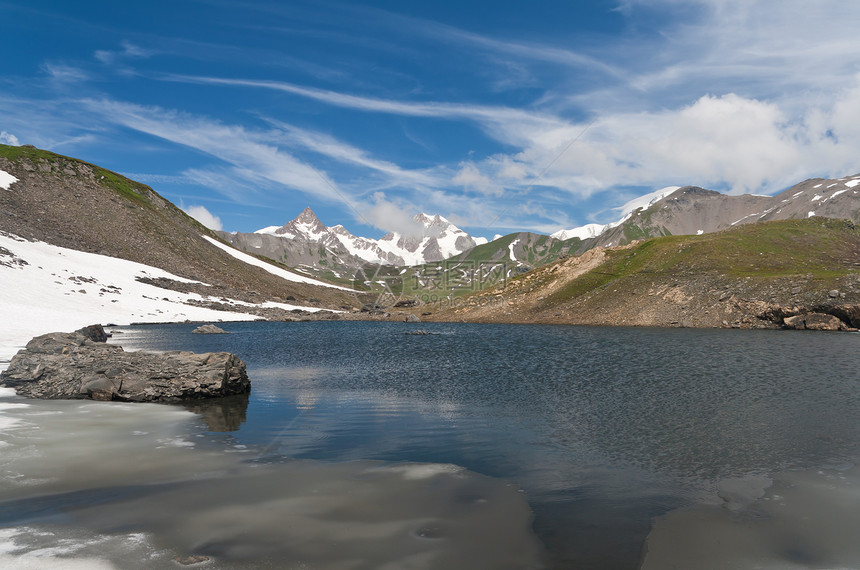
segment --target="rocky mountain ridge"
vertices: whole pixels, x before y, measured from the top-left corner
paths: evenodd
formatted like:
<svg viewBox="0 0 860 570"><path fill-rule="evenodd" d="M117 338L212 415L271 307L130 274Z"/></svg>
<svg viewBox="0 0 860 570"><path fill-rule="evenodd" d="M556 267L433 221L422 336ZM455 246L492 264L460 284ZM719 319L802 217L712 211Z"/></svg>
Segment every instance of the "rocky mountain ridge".
<svg viewBox="0 0 860 570"><path fill-rule="evenodd" d="M599 227L591 225L555 233L554 237L574 237L580 234L591 237L580 237L592 247L601 247L623 245L635 239L669 235L700 235L755 222L806 218L816 216L860 222L860 173L837 179L807 179L773 196L748 194L740 195L729 195L695 186L680 187L667 192L650 195L656 198L643 203L637 208L625 208L625 216L617 222L603 226L603 230L595 234Z"/></svg>

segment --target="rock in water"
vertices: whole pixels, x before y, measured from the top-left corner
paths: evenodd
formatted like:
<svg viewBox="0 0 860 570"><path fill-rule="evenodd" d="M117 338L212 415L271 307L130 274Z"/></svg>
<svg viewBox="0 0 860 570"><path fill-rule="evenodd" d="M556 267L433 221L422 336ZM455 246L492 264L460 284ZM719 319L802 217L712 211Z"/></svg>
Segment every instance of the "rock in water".
<svg viewBox="0 0 860 570"><path fill-rule="evenodd" d="M86 337L95 342L105 343L111 335L105 332L104 328L99 324L94 324L80 329L75 332L82 334Z"/></svg>
<svg viewBox="0 0 860 570"><path fill-rule="evenodd" d="M206 324L198 327L193 330L192 333L201 334L228 334L226 331L215 325L211 324Z"/></svg>
<svg viewBox="0 0 860 570"><path fill-rule="evenodd" d="M233 354L224 352L200 354L176 351L162 353L126 352L119 346L95 342L80 332L70 333L48 333L34 338L12 358L8 368L0 374L0 385L15 388L18 395L47 399L84 399L147 402L174 402L192 399L209 398L250 392L250 386L245 363Z"/></svg>

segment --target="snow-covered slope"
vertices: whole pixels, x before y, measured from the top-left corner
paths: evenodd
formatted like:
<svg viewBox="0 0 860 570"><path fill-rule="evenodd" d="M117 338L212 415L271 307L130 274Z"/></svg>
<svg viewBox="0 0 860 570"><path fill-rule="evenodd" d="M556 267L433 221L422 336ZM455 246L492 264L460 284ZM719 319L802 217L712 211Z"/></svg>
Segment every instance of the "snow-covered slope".
<svg viewBox="0 0 860 570"><path fill-rule="evenodd" d="M416 265L448 258L486 242L485 238L474 238L440 215L430 216L422 213L413 217L414 231L407 234L392 232L377 240L353 235L341 225L330 227L323 225L310 208L306 208L297 218L280 227L270 226L254 233L271 235L302 242L322 244L336 253L345 252L368 263L378 263L402 266L407 265Z"/></svg>
<svg viewBox="0 0 860 570"><path fill-rule="evenodd" d="M163 278L189 283L194 282L159 269L131 261L54 246L43 242L32 242L0 231L0 354L0 368L5 368L5 362L34 336L55 331L71 331L96 322L123 324L135 322L165 322L234 320L251 320L259 318L251 314L221 311L185 304L190 300L205 301L200 294L176 292L140 282L138 278ZM299 308L314 312L320 308L302 307L280 303L265 303L264 307L278 307L288 310ZM226 301L239 307L249 304L239 301ZM213 292L213 296L223 303L220 293Z"/></svg>
<svg viewBox="0 0 860 570"><path fill-rule="evenodd" d="M583 240L598 237L607 230L618 226L627 220L634 212L640 208L646 209L653 204L677 191L682 187L676 186L669 186L633 199L623 205L615 210L620 212L621 217L618 221L605 224L590 224L566 230L560 230L552 234L551 237L562 240L570 239L575 237Z"/></svg>

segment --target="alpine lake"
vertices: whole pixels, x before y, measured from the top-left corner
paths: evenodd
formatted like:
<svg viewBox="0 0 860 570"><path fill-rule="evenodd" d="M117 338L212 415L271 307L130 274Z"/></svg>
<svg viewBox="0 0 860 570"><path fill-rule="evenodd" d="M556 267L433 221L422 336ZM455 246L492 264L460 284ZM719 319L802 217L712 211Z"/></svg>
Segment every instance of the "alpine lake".
<svg viewBox="0 0 860 570"><path fill-rule="evenodd" d="M131 350L230 351L246 361L252 384L251 396L177 406L21 399L6 391L0 399L0 567L113 568L200 567L211 568L465 568L633 569L638 568L860 568L860 335L852 333L322 321L305 323L218 323L231 334L197 335L193 324L116 326L111 341Z"/></svg>

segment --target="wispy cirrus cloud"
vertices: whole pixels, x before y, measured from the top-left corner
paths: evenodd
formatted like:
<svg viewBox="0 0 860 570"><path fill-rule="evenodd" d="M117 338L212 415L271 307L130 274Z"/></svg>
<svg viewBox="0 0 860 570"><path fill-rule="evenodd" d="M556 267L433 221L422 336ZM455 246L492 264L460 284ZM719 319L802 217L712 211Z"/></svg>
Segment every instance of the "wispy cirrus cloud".
<svg viewBox="0 0 860 570"><path fill-rule="evenodd" d="M122 41L118 50L98 50L93 53L94 57L99 61L107 65L111 65L125 60L134 59L144 59L153 56L156 52L153 50L144 48L127 41Z"/></svg>
<svg viewBox="0 0 860 570"><path fill-rule="evenodd" d="M509 107L442 102L417 102L369 97L304 86L282 81L211 77L186 75L162 75L162 80L211 85L258 88L280 91L304 97L335 106L355 110L413 117L445 118L450 119L468 120L482 125L491 131L498 131L508 133L508 137L515 136L518 127L525 124L550 128L558 124L558 118L527 110Z"/></svg>
<svg viewBox="0 0 860 570"><path fill-rule="evenodd" d="M221 122L171 110L103 99L99 100L86 100L81 103L92 112L102 116L111 123L129 128L206 153L234 167L242 179L268 180L290 188L314 194L332 200L340 200L343 196L336 183L323 173L276 146L261 141L262 136L241 126L226 125Z"/></svg>
<svg viewBox="0 0 860 570"><path fill-rule="evenodd" d="M365 169L382 176L386 180L380 184L385 187L396 186L437 186L445 183L446 179L429 170L410 170L402 168L393 162L381 160L372 157L369 152L339 140L333 136L300 128L274 119L264 119L277 130L269 135L273 141L290 144L288 146L303 148L328 158Z"/></svg>

